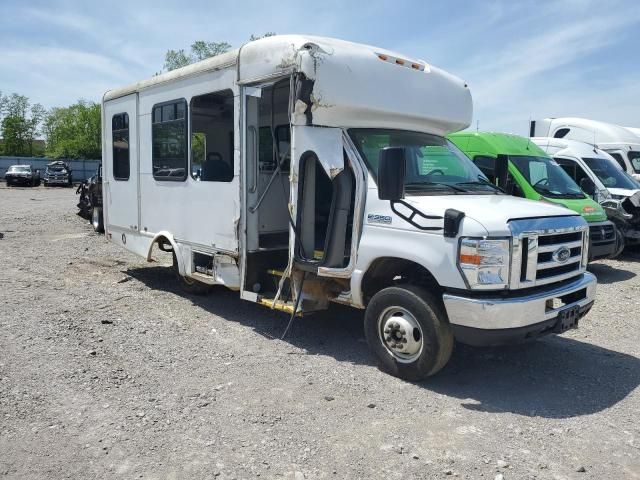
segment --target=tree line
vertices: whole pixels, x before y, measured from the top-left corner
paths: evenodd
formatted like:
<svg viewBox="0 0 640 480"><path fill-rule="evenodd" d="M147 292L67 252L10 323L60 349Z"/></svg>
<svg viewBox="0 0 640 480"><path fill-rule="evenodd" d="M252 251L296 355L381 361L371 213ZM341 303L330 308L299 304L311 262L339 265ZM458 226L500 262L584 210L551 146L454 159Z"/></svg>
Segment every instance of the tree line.
<svg viewBox="0 0 640 480"><path fill-rule="evenodd" d="M46 156L52 158L79 159L101 159L101 105L95 102L81 100L66 107L55 107L48 110L38 103L31 103L28 97L15 93L4 95L0 91L0 155L13 156ZM199 40L191 44L189 52L184 49L166 51L163 71L169 71L230 51L231 45L226 42L210 42ZM272 31L259 36L251 35L249 41L275 35Z"/></svg>

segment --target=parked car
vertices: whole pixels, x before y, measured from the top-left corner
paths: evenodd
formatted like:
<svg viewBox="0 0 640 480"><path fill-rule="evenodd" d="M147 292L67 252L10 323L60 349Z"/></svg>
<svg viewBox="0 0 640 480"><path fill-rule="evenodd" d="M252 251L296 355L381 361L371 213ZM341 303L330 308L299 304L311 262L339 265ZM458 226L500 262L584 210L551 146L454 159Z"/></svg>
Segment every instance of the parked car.
<svg viewBox="0 0 640 480"><path fill-rule="evenodd" d="M72 172L68 164L62 161L55 161L50 163L46 167L44 177L44 183L45 187L52 185L57 185L72 186Z"/></svg>
<svg viewBox="0 0 640 480"><path fill-rule="evenodd" d="M34 186L39 186L41 182L39 169L35 169L30 165L14 165L9 167L5 175L5 179L7 186L15 185Z"/></svg>
<svg viewBox="0 0 640 480"><path fill-rule="evenodd" d="M96 232L104 232L103 224L102 201L102 166L99 165L94 175L78 186L76 192L79 196L79 200L77 206L79 209L79 215L90 220Z"/></svg>

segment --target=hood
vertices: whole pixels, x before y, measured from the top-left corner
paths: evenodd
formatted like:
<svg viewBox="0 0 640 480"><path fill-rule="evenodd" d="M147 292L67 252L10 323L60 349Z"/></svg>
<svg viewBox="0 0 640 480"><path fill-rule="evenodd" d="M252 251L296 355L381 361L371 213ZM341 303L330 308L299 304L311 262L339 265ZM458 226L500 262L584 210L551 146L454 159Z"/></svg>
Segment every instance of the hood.
<svg viewBox="0 0 640 480"><path fill-rule="evenodd" d="M482 225L488 231L490 236L510 235L507 223L511 220L523 218L528 218L562 216L579 216L577 213L562 206L553 204L505 195L447 195L445 196L406 196L405 201L425 212L435 215L443 215L446 210L451 208L464 212L466 217L471 218Z"/></svg>
<svg viewBox="0 0 640 480"><path fill-rule="evenodd" d="M636 189L636 190L627 189L619 188L607 188L608 191L613 195L615 195L621 197L628 197L640 191L640 190Z"/></svg>

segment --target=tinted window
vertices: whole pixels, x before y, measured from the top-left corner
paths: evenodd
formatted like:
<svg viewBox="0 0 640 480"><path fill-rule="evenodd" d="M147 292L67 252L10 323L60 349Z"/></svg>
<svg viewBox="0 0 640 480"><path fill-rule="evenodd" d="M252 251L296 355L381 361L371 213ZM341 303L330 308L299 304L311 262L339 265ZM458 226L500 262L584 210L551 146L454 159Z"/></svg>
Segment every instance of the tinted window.
<svg viewBox="0 0 640 480"><path fill-rule="evenodd" d="M191 176L198 181L231 182L234 177L234 98L232 90L225 90L192 98L190 111L192 128L191 169Z"/></svg>
<svg viewBox="0 0 640 480"><path fill-rule="evenodd" d="M277 165L276 151L273 147L273 140L270 126L259 128L259 167L261 172L270 172L274 171ZM289 172L290 156L290 132L289 125L280 125L275 128L275 136L279 146L279 152L283 160L281 171L285 172Z"/></svg>
<svg viewBox="0 0 640 480"><path fill-rule="evenodd" d="M611 160L604 158L583 158L584 161L593 172L607 188L613 188L636 189L640 188L640 184L625 172L620 170Z"/></svg>
<svg viewBox="0 0 640 480"><path fill-rule="evenodd" d="M416 192L434 191L440 194L483 190L489 193L495 193L495 187L490 184L478 168L461 151L445 138L430 134L398 130L376 129L351 129L349 133L357 148L367 164L374 177L377 177L379 158L382 149L392 146L401 146L407 150L405 186L407 193Z"/></svg>
<svg viewBox="0 0 640 480"><path fill-rule="evenodd" d="M187 136L186 101L182 99L154 106L152 112L152 165L154 178L158 180L175 181L182 181L186 179L187 161Z"/></svg>
<svg viewBox="0 0 640 480"><path fill-rule="evenodd" d="M640 173L640 151L629 151L627 155L632 166L635 173Z"/></svg>
<svg viewBox="0 0 640 480"><path fill-rule="evenodd" d="M625 172L626 170L626 166L621 154L617 153L610 153L610 154L616 161Z"/></svg>
<svg viewBox="0 0 640 480"><path fill-rule="evenodd" d="M554 138L563 138L569 133L570 129L568 128L561 128L557 130L554 135Z"/></svg>
<svg viewBox="0 0 640 480"><path fill-rule="evenodd" d="M573 179L575 183L579 185L581 180L585 178L589 178L590 179L589 175L585 172L583 168L574 161L566 159L556 157L555 160L568 175Z"/></svg>
<svg viewBox="0 0 640 480"><path fill-rule="evenodd" d="M113 153L113 175L115 180L128 180L130 175L129 131L129 117L127 113L116 114L112 118L112 131Z"/></svg>
<svg viewBox="0 0 640 480"><path fill-rule="evenodd" d="M513 163L520 173L533 188L538 193L543 196L551 198L584 198L584 194L570 175L569 175L560 167L556 161L546 157L520 156L510 156L509 159Z"/></svg>

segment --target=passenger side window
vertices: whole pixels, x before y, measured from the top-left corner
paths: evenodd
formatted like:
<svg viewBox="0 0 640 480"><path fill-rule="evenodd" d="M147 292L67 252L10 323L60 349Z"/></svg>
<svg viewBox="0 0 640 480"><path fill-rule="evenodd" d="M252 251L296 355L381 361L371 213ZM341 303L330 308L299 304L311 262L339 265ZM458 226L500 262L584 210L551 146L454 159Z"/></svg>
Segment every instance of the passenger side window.
<svg viewBox="0 0 640 480"><path fill-rule="evenodd" d="M129 130L129 117L127 113L121 113L112 116L112 142L113 156L112 160L113 164L112 170L114 179L124 181L128 180L130 176Z"/></svg>
<svg viewBox="0 0 640 480"><path fill-rule="evenodd" d="M186 180L187 160L187 141L186 100L181 99L156 105L152 108L152 162L153 176L156 180L167 181L182 181Z"/></svg>
<svg viewBox="0 0 640 480"><path fill-rule="evenodd" d="M619 164L623 171L626 171L626 166L621 154L617 153L610 153L610 154L616 161Z"/></svg>
<svg viewBox="0 0 640 480"><path fill-rule="evenodd" d="M588 174L575 162L571 160L555 157L554 159L567 174L574 180L576 184L580 185L580 181L584 178L590 178Z"/></svg>
<svg viewBox="0 0 640 480"><path fill-rule="evenodd" d="M494 157L485 156L477 155L473 158L473 162L490 181L495 184L496 180L495 176L496 160Z"/></svg>
<svg viewBox="0 0 640 480"><path fill-rule="evenodd" d="M231 89L192 97L190 108L192 138L191 159L191 176L195 181L231 182L234 177L234 97Z"/></svg>

